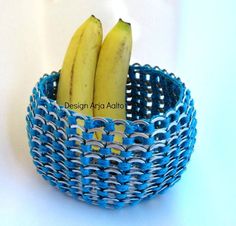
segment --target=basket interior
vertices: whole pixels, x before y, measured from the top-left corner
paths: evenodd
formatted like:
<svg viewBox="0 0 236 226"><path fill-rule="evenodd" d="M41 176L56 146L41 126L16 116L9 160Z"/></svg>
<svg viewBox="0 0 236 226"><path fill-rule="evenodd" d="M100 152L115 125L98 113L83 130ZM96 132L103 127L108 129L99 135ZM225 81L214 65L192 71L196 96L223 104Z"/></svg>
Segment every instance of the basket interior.
<svg viewBox="0 0 236 226"><path fill-rule="evenodd" d="M164 71L159 70L147 67L133 68L131 67L129 71L126 88L126 104L127 119L131 120L144 119L150 118L155 115L160 115L168 111L169 109L174 107L180 98L181 89L179 84L177 84L171 76Z"/></svg>

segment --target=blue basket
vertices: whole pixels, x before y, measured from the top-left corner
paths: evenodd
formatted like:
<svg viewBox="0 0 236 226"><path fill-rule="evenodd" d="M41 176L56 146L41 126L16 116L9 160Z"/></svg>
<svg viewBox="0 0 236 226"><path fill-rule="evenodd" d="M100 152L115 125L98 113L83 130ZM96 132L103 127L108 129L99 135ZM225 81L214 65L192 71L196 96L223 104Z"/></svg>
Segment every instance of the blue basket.
<svg viewBox="0 0 236 226"><path fill-rule="evenodd" d="M117 120L106 118L84 116L58 105L55 100L56 96L59 73L55 72L43 76L34 88L27 111L27 130L31 155L38 172L53 186L75 198L98 206L109 208L119 208L124 206L137 204L142 200L151 198L165 191L179 180L191 156L196 138L196 114L190 92L178 78L157 67L152 68L148 65L141 66L137 63L129 67L126 90L126 104L127 120ZM121 144L112 140L117 132L123 138ZM103 132L102 140L97 140L94 135L98 130ZM115 125L124 125L124 132L115 131ZM83 131L78 134L78 130ZM114 153L115 148L118 152Z"/></svg>

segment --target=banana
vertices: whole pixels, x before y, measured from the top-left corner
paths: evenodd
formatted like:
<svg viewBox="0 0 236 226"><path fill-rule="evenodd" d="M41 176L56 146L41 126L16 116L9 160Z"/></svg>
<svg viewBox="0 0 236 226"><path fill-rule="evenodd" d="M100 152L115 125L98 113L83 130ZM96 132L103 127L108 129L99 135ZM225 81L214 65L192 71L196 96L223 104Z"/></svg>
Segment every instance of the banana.
<svg viewBox="0 0 236 226"><path fill-rule="evenodd" d="M120 19L116 25L113 28L107 35L102 45L99 56L96 72L95 78L94 99L94 116L114 118L115 119L126 119L126 110L125 106L126 102L125 96L127 77L128 72L131 53L132 45L132 36L131 25L125 22ZM122 137L117 134L113 139L117 142L122 142ZM120 125L121 126L116 126L116 130L120 131L124 131L124 126ZM101 132L96 133L98 139L101 139ZM98 109L100 108L96 107L102 104L106 107ZM120 153L115 150L112 150L114 153ZM119 104L119 108L114 108L114 106L118 106Z"/></svg>
<svg viewBox="0 0 236 226"><path fill-rule="evenodd" d="M71 98L70 95L70 91L72 83L72 70L74 63L80 39L81 36L84 31L84 30L90 19L89 17L78 29L77 29L73 36L67 49L66 56L65 54L64 60L60 74L57 93L57 103L64 106L65 102L69 102Z"/></svg>
<svg viewBox="0 0 236 226"><path fill-rule="evenodd" d="M102 42L102 26L100 21L96 17L92 16L87 19L75 33L72 38L66 53L60 75L57 94L57 101L59 105L65 106L72 110L85 115L92 116L93 114L93 109L90 107L93 101L94 85L94 79L98 57Z"/></svg>

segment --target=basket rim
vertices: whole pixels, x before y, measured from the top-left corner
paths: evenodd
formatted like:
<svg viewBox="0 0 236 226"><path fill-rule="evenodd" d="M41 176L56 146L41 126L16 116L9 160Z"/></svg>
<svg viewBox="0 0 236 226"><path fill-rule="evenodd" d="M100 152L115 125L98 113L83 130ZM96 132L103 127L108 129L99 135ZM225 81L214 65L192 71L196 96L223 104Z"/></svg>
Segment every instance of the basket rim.
<svg viewBox="0 0 236 226"><path fill-rule="evenodd" d="M44 91L45 83L49 80L55 81L60 75L61 70L57 71L54 71L49 74L44 74L42 78L41 76L39 83L38 81L38 88L41 98L45 100L49 103L53 104L56 108L61 110L67 113L68 115L80 118L84 120L87 119L98 119L108 121L118 122L122 122L126 124L136 124L142 122L146 124L151 123L153 123L159 120L165 119L169 117L169 115L177 111L179 107L183 104L184 97L186 92L191 92L187 89L186 89L185 85L178 76L177 78L174 73L167 73L169 72L165 69L161 69L158 65L153 67L148 64L146 64L142 65L138 63L135 63L129 66L129 70L135 70L144 69L148 72L149 71L153 73L154 72L158 73L158 76L161 76L166 78L170 80L178 86L180 90L180 94L178 100L175 105L174 107L171 107L161 115L159 114L153 115L152 117L148 118L143 118L131 121L132 120L126 119L118 119L106 117L92 116L88 116L81 113L78 113L63 106L58 104L57 101L50 98L46 95Z"/></svg>

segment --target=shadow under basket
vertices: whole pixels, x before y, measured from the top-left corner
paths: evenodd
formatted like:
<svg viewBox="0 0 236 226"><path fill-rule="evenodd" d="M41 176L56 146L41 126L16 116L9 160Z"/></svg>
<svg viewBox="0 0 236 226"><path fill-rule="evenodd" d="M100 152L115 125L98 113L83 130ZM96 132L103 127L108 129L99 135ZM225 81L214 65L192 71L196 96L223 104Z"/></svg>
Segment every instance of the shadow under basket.
<svg viewBox="0 0 236 226"><path fill-rule="evenodd" d="M30 103L27 109L28 113L26 118L30 152L38 172L52 185L76 199L82 200L88 203L107 208L119 208L129 205L133 205L162 193L177 182L185 169L194 148L196 133L196 114L190 92L180 80L174 74L170 74L158 67L152 67L148 65L140 66L138 63L130 66L127 79L126 94L126 104L127 120L116 120L108 118L94 117L86 117L57 104L56 99L57 86L60 73L54 72L49 75L44 75L33 89L33 93L30 98ZM125 128L124 132L116 131L115 126L122 124ZM115 142L113 137L117 134L123 138L121 143ZM99 141L95 135L96 131L102 131L102 137Z"/></svg>

